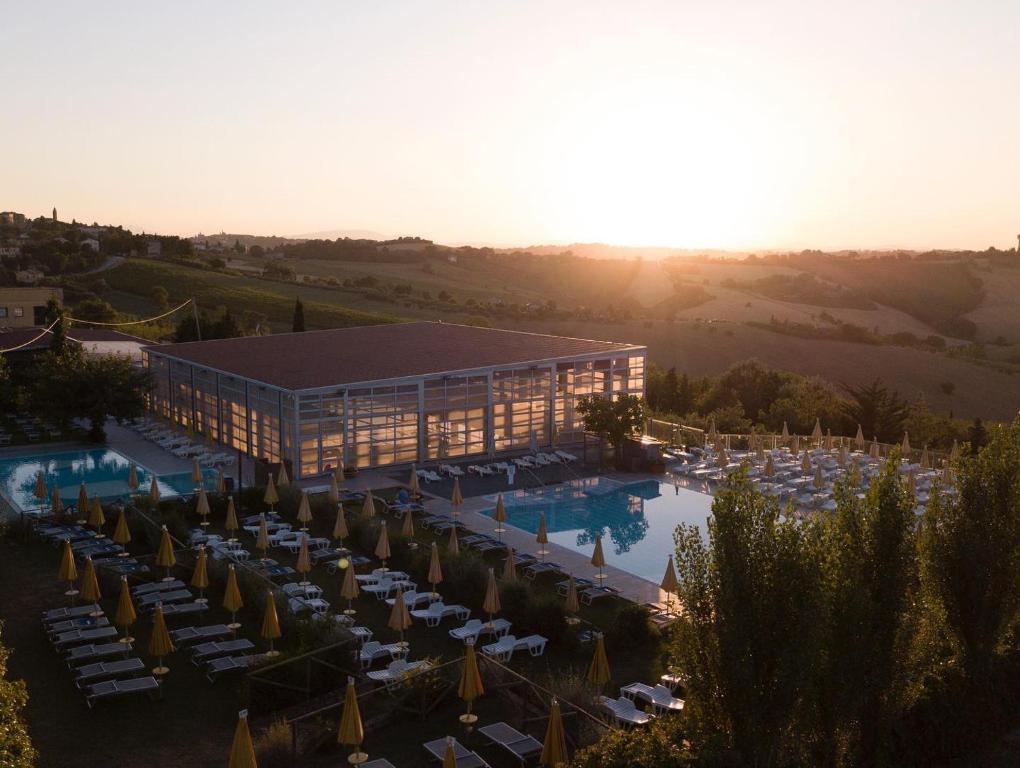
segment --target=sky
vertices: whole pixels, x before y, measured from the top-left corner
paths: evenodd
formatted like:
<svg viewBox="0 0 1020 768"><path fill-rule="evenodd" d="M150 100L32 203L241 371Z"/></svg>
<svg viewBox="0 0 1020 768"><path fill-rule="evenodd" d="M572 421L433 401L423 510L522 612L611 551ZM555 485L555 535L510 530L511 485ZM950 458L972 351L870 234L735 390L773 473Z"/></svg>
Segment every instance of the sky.
<svg viewBox="0 0 1020 768"><path fill-rule="evenodd" d="M723 249L1013 247L1020 226L1020 4L1014 0L857 2L597 2L258 2L0 2L3 45L0 51L0 208L39 215L57 206L61 219L121 224L133 230L185 235L220 232L287 235L342 229L427 237L441 242L504 245L583 242Z"/></svg>

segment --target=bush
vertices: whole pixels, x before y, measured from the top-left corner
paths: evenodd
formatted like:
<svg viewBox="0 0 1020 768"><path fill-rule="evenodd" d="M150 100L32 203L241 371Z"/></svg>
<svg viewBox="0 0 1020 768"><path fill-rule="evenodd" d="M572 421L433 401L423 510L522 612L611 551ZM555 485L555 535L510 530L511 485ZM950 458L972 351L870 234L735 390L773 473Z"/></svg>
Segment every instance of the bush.
<svg viewBox="0 0 1020 768"><path fill-rule="evenodd" d="M706 761L696 760L689 743L684 719L679 717L657 719L647 726L631 731L614 730L609 732L595 744L578 751L571 762L572 768L677 768L701 764Z"/></svg>
<svg viewBox="0 0 1020 768"><path fill-rule="evenodd" d="M28 697L24 681L9 681L6 676L9 651L0 643L0 764L6 768L30 768L35 764L37 755L32 743L22 712L27 702ZM0 621L0 634L4 626Z"/></svg>
<svg viewBox="0 0 1020 768"><path fill-rule="evenodd" d="M646 609L641 606L633 604L626 604L617 614L612 626L607 633L606 639L609 646L614 649L633 649L649 647L657 638L659 632L650 622Z"/></svg>
<svg viewBox="0 0 1020 768"><path fill-rule="evenodd" d="M254 744L259 766L263 768L288 768L292 765L291 757L292 735L291 726L282 718L274 721L265 732L256 738Z"/></svg>

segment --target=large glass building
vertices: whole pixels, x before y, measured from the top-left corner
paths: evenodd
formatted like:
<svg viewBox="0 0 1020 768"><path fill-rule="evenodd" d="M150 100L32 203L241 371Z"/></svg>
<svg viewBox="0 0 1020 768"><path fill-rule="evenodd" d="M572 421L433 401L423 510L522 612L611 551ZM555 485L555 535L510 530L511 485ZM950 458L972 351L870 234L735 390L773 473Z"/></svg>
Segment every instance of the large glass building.
<svg viewBox="0 0 1020 768"><path fill-rule="evenodd" d="M491 455L577 439L581 428L574 406L583 395L644 394L646 348L635 345L432 322L418 322L145 347L142 358L155 379L149 406L155 413L253 457L270 462L286 461L298 478L330 472L340 460L360 468Z"/></svg>

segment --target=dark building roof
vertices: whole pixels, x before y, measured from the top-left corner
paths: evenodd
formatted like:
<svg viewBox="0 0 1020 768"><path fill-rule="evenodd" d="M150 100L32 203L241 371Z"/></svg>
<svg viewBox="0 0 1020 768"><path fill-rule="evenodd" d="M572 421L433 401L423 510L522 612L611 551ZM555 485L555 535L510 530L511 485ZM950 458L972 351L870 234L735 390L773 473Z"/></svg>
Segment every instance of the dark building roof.
<svg viewBox="0 0 1020 768"><path fill-rule="evenodd" d="M143 345L152 345L152 340L123 333L115 330L102 328L81 328L73 326L66 331L68 340L83 343L108 342L133 342ZM43 332L43 328L37 327L21 328L0 330L0 349L12 348L33 340ZM52 337L50 333L46 333L40 338L17 351L38 351L50 348Z"/></svg>
<svg viewBox="0 0 1020 768"><path fill-rule="evenodd" d="M310 389L500 366L511 366L593 354L610 354L643 348L636 345L546 335L435 322L416 322L173 344L148 347L151 351L248 379L291 390Z"/></svg>

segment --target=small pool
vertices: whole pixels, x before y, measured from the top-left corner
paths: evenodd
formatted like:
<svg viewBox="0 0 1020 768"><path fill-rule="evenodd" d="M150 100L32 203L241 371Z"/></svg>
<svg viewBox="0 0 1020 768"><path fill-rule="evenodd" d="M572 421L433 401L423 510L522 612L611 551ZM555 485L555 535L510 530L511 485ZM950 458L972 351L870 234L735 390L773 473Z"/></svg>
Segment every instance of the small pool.
<svg viewBox="0 0 1020 768"><path fill-rule="evenodd" d="M64 504L76 504L81 481L85 481L90 497L95 493L104 501L126 496L130 493L127 481L131 461L118 452L107 448L94 448L47 454L36 454L0 459L0 492L20 510L31 510L40 506L34 495L36 477L40 471L44 472L50 493L56 484ZM181 474L157 475L157 484L163 498L192 493L194 488L189 471ZM141 492L147 492L153 473L136 463ZM203 471L204 483L208 490L215 489L216 471L207 469Z"/></svg>
<svg viewBox="0 0 1020 768"><path fill-rule="evenodd" d="M539 512L545 512L549 541L590 557L597 537L602 534L604 555L608 564L655 583L661 582L668 556L675 552L674 531L679 523L699 526L703 538L707 538L707 521L713 499L710 495L650 479L628 483L598 476L555 486L503 494L508 524L533 534L538 532ZM484 513L492 515L492 508Z"/></svg>

